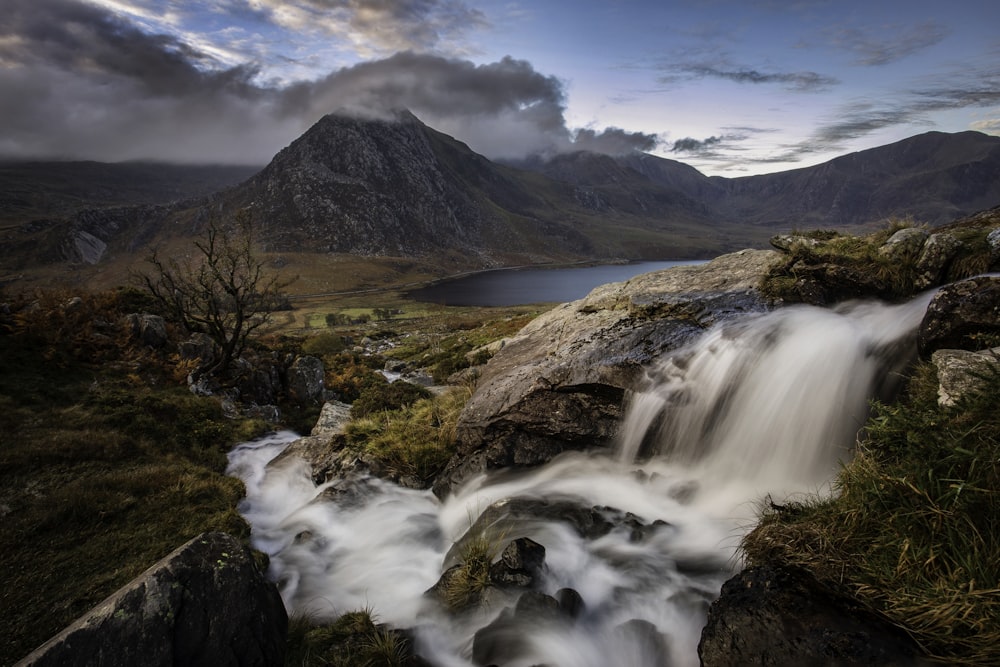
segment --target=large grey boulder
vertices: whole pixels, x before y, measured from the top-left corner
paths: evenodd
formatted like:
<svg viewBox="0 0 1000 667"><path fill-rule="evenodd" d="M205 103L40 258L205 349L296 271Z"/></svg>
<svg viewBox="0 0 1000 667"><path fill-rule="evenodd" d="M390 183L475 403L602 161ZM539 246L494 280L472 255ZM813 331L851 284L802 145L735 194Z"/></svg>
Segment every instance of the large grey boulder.
<svg viewBox="0 0 1000 667"><path fill-rule="evenodd" d="M559 306L534 320L502 347L485 367L476 390L463 411L457 427L458 451L435 484L434 491L441 497L466 480L485 470L543 464L562 451L606 445L614 439L623 414L623 396L641 382L646 364L668 351L679 347L715 323L749 311L763 311L769 306L757 286L780 255L772 250L742 250L700 265L677 267L598 287L583 299Z"/></svg>
<svg viewBox="0 0 1000 667"><path fill-rule="evenodd" d="M985 347L979 339L983 336L1000 336L1000 277L982 276L956 282L941 288L929 304L918 331L918 347L922 355L929 356L937 349L963 349L975 351Z"/></svg>
<svg viewBox="0 0 1000 667"><path fill-rule="evenodd" d="M205 533L186 543L26 657L17 667L64 667L100 665L110 667L194 665L212 666L266 666L283 664L288 617L275 585L266 580L248 548L226 533Z"/></svg>

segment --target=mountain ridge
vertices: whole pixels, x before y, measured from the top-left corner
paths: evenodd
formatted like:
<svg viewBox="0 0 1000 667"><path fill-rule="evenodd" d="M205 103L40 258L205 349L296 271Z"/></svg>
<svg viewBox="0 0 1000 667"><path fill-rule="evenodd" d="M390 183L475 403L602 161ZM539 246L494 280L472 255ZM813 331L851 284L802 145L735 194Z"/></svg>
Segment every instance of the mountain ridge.
<svg viewBox="0 0 1000 667"><path fill-rule="evenodd" d="M643 153L613 156L578 151L514 164L493 162L403 110L392 119L369 119L329 114L275 156L269 164L246 179L202 198L155 204L93 208L39 218L0 230L0 278L17 280L30 274L73 275L85 282L92 273L130 266L152 244L183 244L214 217L250 210L267 254L307 259L346 255L373 259L400 258L421 262L435 272L557 262L706 257L745 247L761 247L776 232L805 227L851 229L891 217L913 217L917 223L940 224L1000 204L1000 138L974 132L952 134L929 132L884 146L842 156L820 165L771 174L734 178L710 177L681 162ZM0 202L8 195L0 178Z"/></svg>

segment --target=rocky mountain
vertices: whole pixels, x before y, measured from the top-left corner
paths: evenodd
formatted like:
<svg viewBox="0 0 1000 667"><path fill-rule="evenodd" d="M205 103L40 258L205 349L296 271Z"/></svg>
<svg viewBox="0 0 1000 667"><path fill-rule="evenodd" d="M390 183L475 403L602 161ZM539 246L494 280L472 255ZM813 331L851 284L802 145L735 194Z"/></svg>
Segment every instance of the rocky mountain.
<svg viewBox="0 0 1000 667"><path fill-rule="evenodd" d="M246 208L252 212L267 251L314 257L348 255L376 258L404 258L443 271L444 257L450 270L582 260L706 257L745 247L762 247L773 233L794 228L851 228L898 216L936 225L1000 203L1000 138L973 132L923 134L891 145L847 155L821 165L780 173L730 179L706 176L684 163L640 153L615 157L582 152L511 164L494 163L404 111L383 121L329 114L274 157L270 164L253 175L236 170L163 168L89 164L0 168L0 232L0 279L17 280L44 267L44 279L75 270L74 280L87 280L86 267L102 267L105 276L121 271L152 243L179 240L198 232L211 217ZM245 181L195 201L181 197L228 185L243 175Z"/></svg>
<svg viewBox="0 0 1000 667"><path fill-rule="evenodd" d="M888 145L846 155L817 166L772 174L731 179L713 179L726 192L719 206L727 216L756 224L806 227L857 224L893 217L912 217L917 223L941 224L1000 204L1000 137L969 131L954 134L929 132Z"/></svg>
<svg viewBox="0 0 1000 667"><path fill-rule="evenodd" d="M996 205L1000 200L1000 138L972 131L953 134L932 131L888 145L846 155L820 165L783 172L737 178L707 177L687 164L642 153L613 157L584 153L557 156L547 161L525 161L520 167L535 170L557 180L593 188L606 188L612 184L636 194L651 186L659 195L689 201L692 209L715 220L781 228L862 225L886 219L912 217L916 222L937 225ZM636 204L642 196L634 194Z"/></svg>
<svg viewBox="0 0 1000 667"><path fill-rule="evenodd" d="M427 127L407 111L392 120L368 120L329 115L276 156L266 168L229 195L233 206L250 206L264 223L269 246L277 251L300 250L380 256L423 256L444 251L461 253L483 266L582 258L689 256L693 251L665 232L668 225L713 224L704 207L680 191L671 191L645 179L636 183L631 170L604 156L586 156L617 174L597 170L584 182L559 178L559 174L537 173L493 163L452 138ZM572 161L575 156L561 156L558 160Z"/></svg>

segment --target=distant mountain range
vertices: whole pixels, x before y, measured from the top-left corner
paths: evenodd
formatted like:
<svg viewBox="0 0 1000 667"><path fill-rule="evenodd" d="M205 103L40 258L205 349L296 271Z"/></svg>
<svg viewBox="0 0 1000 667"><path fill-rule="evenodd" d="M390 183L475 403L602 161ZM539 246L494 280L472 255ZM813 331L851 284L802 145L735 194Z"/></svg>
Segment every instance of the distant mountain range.
<svg viewBox="0 0 1000 667"><path fill-rule="evenodd" d="M277 155L264 169L91 163L0 164L0 277L7 280L69 270L85 280L90 272L124 268L154 242L178 241L197 233L212 216L245 208L251 210L267 252L411 259L428 264L468 269L579 260L656 259L708 256L743 247L764 245L769 235L792 228L854 228L898 216L934 226L1000 204L1000 138L975 132L923 134L886 146L847 155L821 165L779 173L738 178L708 177L680 162L640 153L618 156L580 152L510 164L493 163L455 139L429 128L407 111L392 120L370 120L328 115Z"/></svg>

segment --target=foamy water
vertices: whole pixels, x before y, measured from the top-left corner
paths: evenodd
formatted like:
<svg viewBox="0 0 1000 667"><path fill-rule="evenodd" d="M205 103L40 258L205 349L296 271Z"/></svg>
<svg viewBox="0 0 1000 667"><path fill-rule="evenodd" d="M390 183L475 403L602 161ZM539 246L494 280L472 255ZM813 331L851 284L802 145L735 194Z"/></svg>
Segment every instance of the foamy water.
<svg viewBox="0 0 1000 667"><path fill-rule="evenodd" d="M520 651L503 664L578 666L698 664L696 648L709 603L739 564L736 549L740 538L752 525L757 505L766 494L776 499L803 493L824 493L840 461L846 460L867 414L868 400L891 383L893 372L910 353L911 337L931 297L927 295L905 305L855 304L834 311L800 306L749 318L708 331L700 341L650 367L648 385L632 397L617 452L568 453L539 468L515 475L480 476L441 503L428 491L413 491L378 479L338 480L319 486L312 483L307 464L293 459L267 465L295 435L288 432L238 446L230 455L230 471L246 482L248 492L241 511L252 525L254 545L271 556L270 576L277 581L289 613L308 613L321 620L363 608L371 609L381 622L416 631L418 652L437 666L469 667L474 633L502 613L504 601L457 616L446 614L424 595L442 574L450 548L490 504L509 498L571 500L585 508L604 507L632 513L644 524L662 523L639 539L625 525L589 541L560 521L533 521L505 538L528 536L546 547L546 569L537 588L548 594L570 587L581 595L585 609L573 623L535 623L519 628ZM636 619L653 625L663 641L642 641L628 630Z"/></svg>

